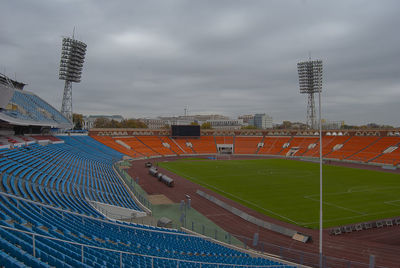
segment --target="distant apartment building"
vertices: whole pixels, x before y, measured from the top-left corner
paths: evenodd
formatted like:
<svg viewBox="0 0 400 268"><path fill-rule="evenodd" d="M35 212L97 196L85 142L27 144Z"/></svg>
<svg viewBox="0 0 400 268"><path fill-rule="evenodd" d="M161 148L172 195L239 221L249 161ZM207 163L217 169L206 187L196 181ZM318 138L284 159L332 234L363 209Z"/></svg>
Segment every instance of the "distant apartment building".
<svg viewBox="0 0 400 268"><path fill-rule="evenodd" d="M268 129L273 127L273 122L272 117L267 115L265 113L263 114L255 114L253 120L253 125L260 129Z"/></svg>
<svg viewBox="0 0 400 268"><path fill-rule="evenodd" d="M140 118L139 121L144 123L145 124L146 124L149 129L159 129L163 128L167 125L169 125L168 122L168 121L162 119L156 118L157 119Z"/></svg>
<svg viewBox="0 0 400 268"><path fill-rule="evenodd" d="M115 121L120 122L125 119L120 115L90 115L88 116L84 116L83 119L83 128L85 129L89 129L93 128L95 120L99 118L106 118L110 120L114 120Z"/></svg>
<svg viewBox="0 0 400 268"><path fill-rule="evenodd" d="M253 123L254 115L242 115L237 118L243 120L244 125L253 125Z"/></svg>
<svg viewBox="0 0 400 268"><path fill-rule="evenodd" d="M264 113L262 114L246 115L242 115L237 118L243 120L244 125L247 125L254 126L259 129L266 129L273 128L273 121L272 117Z"/></svg>
<svg viewBox="0 0 400 268"><path fill-rule="evenodd" d="M325 129L341 129L345 123L344 121L334 121L323 119L322 120L322 128ZM319 124L318 125L319 127Z"/></svg>
<svg viewBox="0 0 400 268"><path fill-rule="evenodd" d="M241 119L222 119L218 120L208 120L204 122L210 123L211 127L214 129L241 129L241 128L243 125L243 120Z"/></svg>

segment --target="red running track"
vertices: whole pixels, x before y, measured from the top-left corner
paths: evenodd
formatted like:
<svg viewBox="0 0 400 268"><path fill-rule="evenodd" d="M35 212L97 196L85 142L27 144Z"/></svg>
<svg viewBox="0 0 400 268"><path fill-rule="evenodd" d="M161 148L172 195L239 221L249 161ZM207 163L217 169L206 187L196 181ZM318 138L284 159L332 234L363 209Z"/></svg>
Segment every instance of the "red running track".
<svg viewBox="0 0 400 268"><path fill-rule="evenodd" d="M175 187L169 188L148 174L148 170L144 164L147 160L134 161L128 172L132 177L140 177L139 184L149 195L158 194L163 194L174 202L178 203L185 198L185 194L190 194L192 201L192 207L207 217L223 229L251 245L251 242L240 237L252 237L254 233L259 232L259 241L264 241L263 245L257 249L289 259L294 259L299 262L313 266L318 266L318 246L319 242L318 231L301 227L288 223L280 221L257 212L203 187L161 168L160 171L175 180ZM329 267L368 267L357 263L368 264L370 255L375 255L376 266L389 267L400 267L400 226L379 228L335 236L329 235L329 230L324 230L323 237L323 252L327 257ZM280 234L259 227L250 223L196 194L199 189L257 218L287 227L312 236L313 241L305 244ZM334 164L373 169L377 168L364 165L360 165L334 162ZM152 159L152 163L163 161L170 161L183 157L169 157L165 158ZM344 259L348 261L335 261L334 258ZM238 158L242 159L247 157L240 156L232 158Z"/></svg>

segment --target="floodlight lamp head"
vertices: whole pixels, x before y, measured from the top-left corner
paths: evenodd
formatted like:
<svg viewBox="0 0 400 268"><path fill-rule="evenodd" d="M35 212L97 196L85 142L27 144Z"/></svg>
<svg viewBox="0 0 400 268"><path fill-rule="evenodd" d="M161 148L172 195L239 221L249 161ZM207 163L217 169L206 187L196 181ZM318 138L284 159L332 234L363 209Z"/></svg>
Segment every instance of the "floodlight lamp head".
<svg viewBox="0 0 400 268"><path fill-rule="evenodd" d="M85 58L86 49L87 45L82 42L69 37L64 37L62 44L62 51L61 55L59 75L59 79L71 82L75 82L79 83L81 81L81 77L83 65Z"/></svg>
<svg viewBox="0 0 400 268"><path fill-rule="evenodd" d="M300 62L297 64L298 68L299 82L300 89L300 93L307 94L319 93L322 89L322 60L309 60L311 61Z"/></svg>

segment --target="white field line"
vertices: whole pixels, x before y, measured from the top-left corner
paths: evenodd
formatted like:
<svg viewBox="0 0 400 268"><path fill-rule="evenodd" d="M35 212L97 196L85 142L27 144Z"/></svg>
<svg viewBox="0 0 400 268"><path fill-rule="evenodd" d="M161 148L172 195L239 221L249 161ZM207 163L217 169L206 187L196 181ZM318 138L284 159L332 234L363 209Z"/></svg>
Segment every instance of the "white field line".
<svg viewBox="0 0 400 268"><path fill-rule="evenodd" d="M297 225L301 225L299 223L287 217L268 209L263 208L258 205L243 199L237 196L230 193L224 191L216 187L203 182L194 177L188 175L180 171L179 172L174 169L169 167L168 169L172 171L177 174L181 174L186 177L191 179L202 184L206 185L211 188L224 193L229 196L233 197L245 203L249 204L258 208L262 210L270 213L279 217L287 220Z"/></svg>
<svg viewBox="0 0 400 268"><path fill-rule="evenodd" d="M264 211L268 212L277 216L285 219L295 224L302 226L306 226L312 224L319 223L318 221L314 222L297 222L287 217L268 209L263 208L258 205L248 201L229 193L222 190L216 187L203 182L194 177L186 175L185 173L176 171L175 169L169 168L169 169L177 174L181 173L184 176L190 178L195 181L203 184L218 191L222 192L241 201L245 203L250 204ZM400 210L392 210L380 212L372 213L365 213L357 211L347 208L336 205L328 202L324 202L324 204L355 213L360 215L337 218L330 220L324 220L324 222L330 222L334 221L350 219L354 219L366 216L378 215L380 214L400 211ZM369 188L365 188L366 186L354 186L356 187L351 187L346 191L324 194L325 195L338 195L354 193L373 191L379 190L394 189L400 189L400 187L391 187ZM310 200L319 202L319 199L311 198L314 196L319 196L319 194L315 194L311 195L307 195L302 197ZM400 205L391 204L392 202L396 202L400 201L400 200L385 201L384 203L395 206L400 206ZM262 172L258 172L258 174L269 175ZM220 177L218 176L211 176L214 177ZM355 190L359 188L361 190Z"/></svg>
<svg viewBox="0 0 400 268"><path fill-rule="evenodd" d="M396 206L400 207L400 204L394 204L392 203L400 202L400 199L396 200L386 201L384 203L389 205Z"/></svg>
<svg viewBox="0 0 400 268"><path fill-rule="evenodd" d="M329 222L341 220L350 219L354 219L359 218L365 216L379 215L382 214L392 212L396 212L400 211L400 209L395 209L397 210L390 210L373 213L367 213L363 215L349 216L347 217L337 218L329 220L324 220L324 222ZM316 222L313 222L299 223L303 225L315 224L320 222L318 221L314 221Z"/></svg>
<svg viewBox="0 0 400 268"><path fill-rule="evenodd" d="M325 204L329 206L335 207L340 209L348 211L361 215L365 215L366 213L361 212L344 207L336 205L335 204L324 201L323 204ZM309 196L303 196L304 198L314 201L318 202L321 200L312 198ZM313 196L315 195L310 195Z"/></svg>
<svg viewBox="0 0 400 268"><path fill-rule="evenodd" d="M352 187L347 190L347 191L324 194L327 195L338 195L355 193L384 190L391 189L399 189L400 187L391 187L369 188L364 188L368 186L355 186L357 187ZM383 211L372 213L362 213L358 212L357 214L361 214L360 215L337 218L330 220L324 220L324 222L329 222L341 220L352 219L361 218L359 217L367 216L378 215L391 212L395 212L400 211L399 209L395 209L397 210L391 210ZM389 205L397 206L395 207L400 207L400 203L399 205L392 203L399 202L400 200L394 200L382 202ZM319 198L318 200L310 198L310 197L315 196L319 196L317 193L313 195L304 196L304 197L315 201L319 201ZM303 225L306 225L320 223L317 221L313 222L300 223ZM353 190L355 189L364 189L362 190Z"/></svg>

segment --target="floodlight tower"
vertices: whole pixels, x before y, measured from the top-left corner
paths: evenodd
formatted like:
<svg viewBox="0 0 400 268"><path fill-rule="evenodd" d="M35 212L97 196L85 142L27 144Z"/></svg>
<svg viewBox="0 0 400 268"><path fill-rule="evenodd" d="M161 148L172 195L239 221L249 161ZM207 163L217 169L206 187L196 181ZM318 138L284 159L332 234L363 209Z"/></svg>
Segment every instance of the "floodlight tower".
<svg viewBox="0 0 400 268"><path fill-rule="evenodd" d="M60 64L59 75L59 80L65 80L64 92L63 97L61 111L62 114L72 122L72 82L79 83L81 80L82 69L85 57L86 49L87 45L84 43L75 39L74 40L74 34L72 38L68 37L64 37L62 43L62 48Z"/></svg>
<svg viewBox="0 0 400 268"><path fill-rule="evenodd" d="M309 125L311 129L316 129L318 125L315 111L315 107L314 94L321 92L322 88L322 60L311 60L297 63L299 79L300 93L304 94L308 94L307 117L307 125Z"/></svg>

